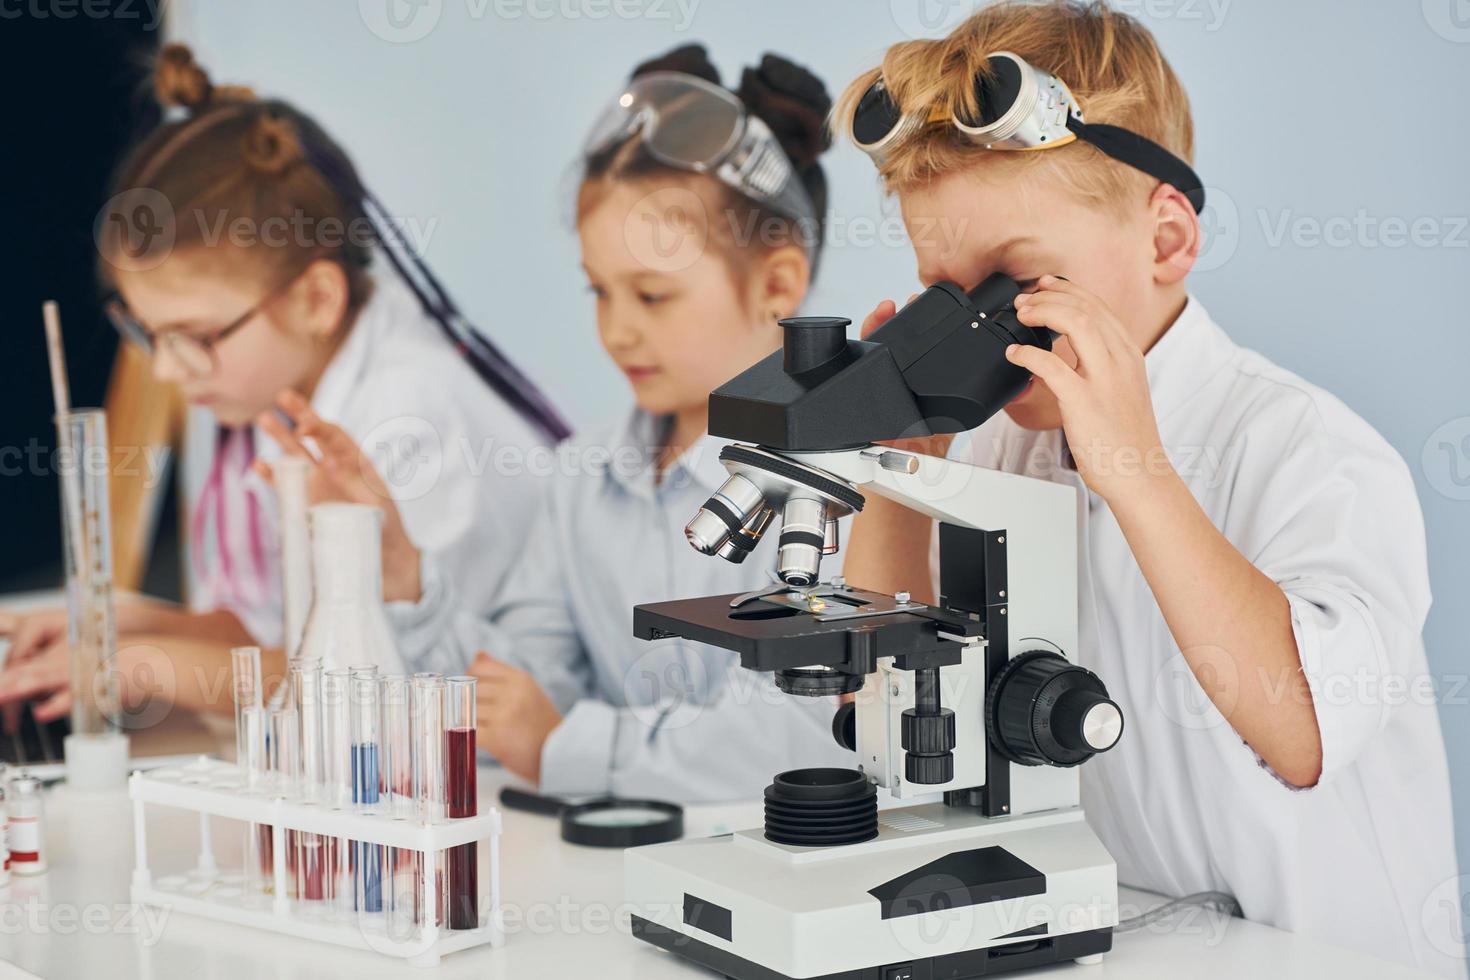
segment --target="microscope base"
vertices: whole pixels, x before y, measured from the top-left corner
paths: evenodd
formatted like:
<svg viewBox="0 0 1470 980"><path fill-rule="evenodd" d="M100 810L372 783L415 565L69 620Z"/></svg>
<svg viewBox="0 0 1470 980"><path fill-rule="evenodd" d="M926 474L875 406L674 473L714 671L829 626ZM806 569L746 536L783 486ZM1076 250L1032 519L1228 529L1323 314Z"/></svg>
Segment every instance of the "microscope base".
<svg viewBox="0 0 1470 980"><path fill-rule="evenodd" d="M951 980L965 980L1060 963L1070 959L1087 966L1101 963L1102 954L1112 949L1112 927L1057 936L1040 944L1035 940L1022 940L1011 944L946 956L883 965L889 972L871 972L878 967L827 974L807 980L928 980L941 977ZM733 980L796 980L724 950L660 926L634 914L631 919L634 936Z"/></svg>
<svg viewBox="0 0 1470 980"><path fill-rule="evenodd" d="M626 854L626 886L636 937L738 980L924 980L941 977L957 980L1096 956L1109 950L1117 917L1116 868L1077 808L1019 817L986 818L970 811L929 804L880 812L880 836L865 843L827 848L800 848L768 842L760 830L630 849Z"/></svg>

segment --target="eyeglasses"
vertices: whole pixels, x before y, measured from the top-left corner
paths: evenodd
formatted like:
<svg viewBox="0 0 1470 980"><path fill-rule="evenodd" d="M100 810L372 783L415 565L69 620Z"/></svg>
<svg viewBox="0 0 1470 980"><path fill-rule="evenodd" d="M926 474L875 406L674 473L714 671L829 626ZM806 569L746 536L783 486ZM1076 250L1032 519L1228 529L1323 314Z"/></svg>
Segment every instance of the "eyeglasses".
<svg viewBox="0 0 1470 980"><path fill-rule="evenodd" d="M301 276L299 271L222 328L206 336L191 335L180 330L172 330L156 334L149 331L127 306L119 294L114 293L104 305L106 315L121 337L152 357L162 350L176 359L192 378L198 379L212 376L218 367L217 345L241 329L262 310L265 305L286 291Z"/></svg>

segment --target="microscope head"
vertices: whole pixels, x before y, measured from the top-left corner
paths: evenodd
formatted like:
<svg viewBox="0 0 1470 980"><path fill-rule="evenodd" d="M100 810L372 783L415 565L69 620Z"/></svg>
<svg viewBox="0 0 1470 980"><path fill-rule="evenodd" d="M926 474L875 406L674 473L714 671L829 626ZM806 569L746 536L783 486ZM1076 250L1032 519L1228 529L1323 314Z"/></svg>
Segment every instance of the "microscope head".
<svg viewBox="0 0 1470 980"><path fill-rule="evenodd" d="M1025 388L1030 373L1005 359L1006 346L1019 343L1050 349L1053 332L1026 327L1016 319L1013 302L1020 288L1006 276L993 275L967 293L947 281L936 284L909 303L865 342L846 339L847 318L799 317L783 319L784 347L717 389L710 397L710 432L752 444L727 446L720 457L731 475L686 527L686 537L695 549L739 564L753 551L779 512L781 519L777 575L787 586L807 587L818 583L821 557L838 551L838 518L862 510L863 496L844 482L781 453L838 450L886 439L964 431L981 424Z"/></svg>
<svg viewBox="0 0 1470 980"><path fill-rule="evenodd" d="M715 390L710 397L710 434L781 451L819 451L849 448L883 440L966 431L984 422L1024 389L1030 373L1004 358L1009 344L1025 344L1050 349L1054 333L1025 326L1016 319L1013 302L1020 289L1012 279L996 273L968 292L945 281L928 288L864 341L846 338L847 318L795 317L780 321L785 331L783 347Z"/></svg>

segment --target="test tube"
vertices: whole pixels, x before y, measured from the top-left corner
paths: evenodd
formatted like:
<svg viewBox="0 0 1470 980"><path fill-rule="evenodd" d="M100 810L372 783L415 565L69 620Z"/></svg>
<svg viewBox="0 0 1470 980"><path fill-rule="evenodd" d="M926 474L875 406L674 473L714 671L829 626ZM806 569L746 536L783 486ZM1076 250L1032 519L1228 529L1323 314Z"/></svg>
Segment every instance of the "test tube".
<svg viewBox="0 0 1470 980"><path fill-rule="evenodd" d="M267 727L269 738L268 746L270 791L280 797L293 798L298 790L300 766L299 743L299 727L294 706L288 705L268 710ZM293 898L297 894L294 884L295 869L294 837L288 830L284 857L287 865L287 893Z"/></svg>
<svg viewBox="0 0 1470 980"><path fill-rule="evenodd" d="M73 735L97 735L116 731L119 712L117 673L115 669L116 643L109 495L109 446L105 413L102 409L81 409L56 415L58 446L68 454L60 471L63 511L63 538L68 600L68 646L70 658L72 703L71 722Z"/></svg>
<svg viewBox="0 0 1470 980"><path fill-rule="evenodd" d="M300 794L303 804L314 805L320 802L324 794L323 709L321 698L322 669L319 658L301 658L291 663L290 672L295 712L299 728L298 740L300 755ZM313 907L325 900L323 840L319 833L291 832L295 866L298 876L297 889L302 899Z"/></svg>
<svg viewBox="0 0 1470 980"><path fill-rule="evenodd" d="M323 721L323 803L335 809L346 810L352 807L351 736L349 698L350 671L346 668L334 668L323 672L321 679L321 694ZM353 906L353 890L350 874L351 845L349 839L332 837L325 840L325 895L342 915L350 914Z"/></svg>
<svg viewBox="0 0 1470 980"><path fill-rule="evenodd" d="M232 689L235 710L236 762L245 771L247 786L251 786L249 761L253 747L247 730L246 713L262 706L261 687L260 649L253 646L232 647L231 656L233 684Z"/></svg>
<svg viewBox="0 0 1470 980"><path fill-rule="evenodd" d="M353 803L358 812L371 814L379 811L380 773L379 753L380 729L378 680L376 670L353 668L350 678L352 745L352 777ZM381 847L367 842L357 842L355 868L356 881L355 896L359 915L382 912L381 877Z"/></svg>
<svg viewBox="0 0 1470 980"><path fill-rule="evenodd" d="M395 819L407 819L413 817L414 807L412 780L410 680L405 674L381 675L379 682L382 727L381 732L381 782L385 815ZM406 940L412 937L415 918L416 881L414 851L400 848L384 848L388 932L392 938Z"/></svg>
<svg viewBox="0 0 1470 980"><path fill-rule="evenodd" d="M244 772L246 794L255 794L263 791L267 764L266 752L265 712L263 707L260 666L260 651L257 646L235 647L231 651L236 728L236 763ZM247 904L255 904L264 896L270 873L272 849L272 830L270 826L252 822L246 827L243 854L244 885Z"/></svg>
<svg viewBox="0 0 1470 980"><path fill-rule="evenodd" d="M445 744L444 701L445 683L440 673L416 673L412 680L412 720L414 731L413 793L417 818L422 824L434 824L446 819L444 748ZM445 884L445 857L442 851L418 855L419 886L421 894L418 919L424 924L441 925L445 920L446 896Z"/></svg>
<svg viewBox="0 0 1470 980"><path fill-rule="evenodd" d="M451 819L475 816L477 811L476 758L476 679L471 676L456 676L446 679L446 733L445 737L447 814ZM477 843L471 842L451 848L448 855L448 927L453 930L472 929L478 927L478 900Z"/></svg>

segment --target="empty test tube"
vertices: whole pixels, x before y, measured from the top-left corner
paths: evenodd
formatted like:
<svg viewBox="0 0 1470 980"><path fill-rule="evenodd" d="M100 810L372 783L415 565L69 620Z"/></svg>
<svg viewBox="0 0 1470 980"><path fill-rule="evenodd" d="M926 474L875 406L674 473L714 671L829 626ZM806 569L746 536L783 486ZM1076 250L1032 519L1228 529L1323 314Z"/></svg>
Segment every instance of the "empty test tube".
<svg viewBox="0 0 1470 980"><path fill-rule="evenodd" d="M236 763L244 772L246 793L260 793L264 788L267 767L266 750L265 712L263 707L259 647L249 646L231 649L236 731ZM251 822L246 828L243 852L244 887L247 904L255 904L262 900L269 880L271 860L271 827Z"/></svg>
<svg viewBox="0 0 1470 980"><path fill-rule="evenodd" d="M414 733L413 793L417 819L424 824L434 824L446 819L445 772L444 678L438 673L417 673L412 678L412 721ZM441 925L445 920L446 899L445 880L445 855L441 852L419 855L420 924Z"/></svg>
<svg viewBox="0 0 1470 980"><path fill-rule="evenodd" d="M277 796L292 798L298 791L300 770L299 727L294 706L288 705L267 710L269 773L269 791ZM294 835L288 830L285 836L287 845L284 854L287 867L287 883L288 895L295 897L294 878L295 870Z"/></svg>
<svg viewBox="0 0 1470 980"><path fill-rule="evenodd" d="M353 806L351 753L350 690L350 671L344 667L325 670L321 678L321 702L323 726L323 805L347 811ZM354 906L353 882L350 876L351 858L351 842L344 838L330 838L325 841L325 891L338 912L345 916L351 913Z"/></svg>
<svg viewBox="0 0 1470 980"><path fill-rule="evenodd" d="M322 670L319 658L303 658L292 662L290 669L291 686L299 732L297 737L300 757L299 780L299 794L302 802L311 806L321 802L325 791L324 781L323 708L321 697ZM303 901L314 905L326 899L324 840L318 833L291 832L298 893Z"/></svg>
<svg viewBox="0 0 1470 980"><path fill-rule="evenodd" d="M412 777L412 736L410 694L410 678L404 674L380 676L379 689L381 721L380 746L382 809L384 815L396 819L410 819L414 813ZM398 848L383 848L386 911L388 915L387 927L392 938L407 940L413 935L417 886L415 851Z"/></svg>

